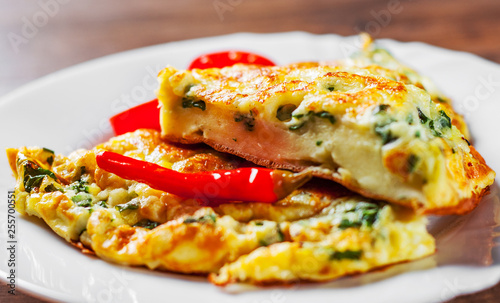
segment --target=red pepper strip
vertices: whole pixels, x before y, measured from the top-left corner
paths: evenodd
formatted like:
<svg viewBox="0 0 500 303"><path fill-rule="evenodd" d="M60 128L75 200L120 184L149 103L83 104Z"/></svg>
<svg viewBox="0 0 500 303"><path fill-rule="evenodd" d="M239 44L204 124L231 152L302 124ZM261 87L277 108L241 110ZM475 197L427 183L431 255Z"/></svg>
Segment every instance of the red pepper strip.
<svg viewBox="0 0 500 303"><path fill-rule="evenodd" d="M155 99L150 101L131 108L112 117L109 120L113 128L115 135L120 135L141 128L147 128L152 129L161 130L160 123L160 110L158 107L158 101L159 100Z"/></svg>
<svg viewBox="0 0 500 303"><path fill-rule="evenodd" d="M211 202L229 202L236 201L273 203L283 198L302 185L312 177L310 172L295 174L287 171L262 168L241 168L234 170L227 170L209 171L197 173L182 173L162 167L156 164L135 159L112 152L102 151L96 154L96 160L99 167L104 170L117 175L122 178L144 183L155 189L160 190L186 198L193 198L202 200L207 205L211 205Z"/></svg>
<svg viewBox="0 0 500 303"><path fill-rule="evenodd" d="M193 60L189 66L189 70L197 68L199 69L214 68L220 68L233 65L237 63L254 64L258 65L271 66L275 65L272 61L262 56L255 54L247 52L237 51L225 51L221 52L213 53L202 55Z"/></svg>

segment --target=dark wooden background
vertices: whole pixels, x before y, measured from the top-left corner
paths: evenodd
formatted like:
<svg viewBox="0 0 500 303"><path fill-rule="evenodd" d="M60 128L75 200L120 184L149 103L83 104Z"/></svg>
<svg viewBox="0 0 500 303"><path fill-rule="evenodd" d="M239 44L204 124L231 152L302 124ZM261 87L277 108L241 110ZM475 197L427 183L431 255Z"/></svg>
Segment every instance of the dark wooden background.
<svg viewBox="0 0 500 303"><path fill-rule="evenodd" d="M252 32L263 33L301 30L313 33L334 33L342 35L352 35L365 30L377 38L391 38L403 41L420 41L451 49L471 52L500 64L500 0L494 0L314 0L144 0L140 1L134 0L1 0L0 8L0 97L30 81L55 71L87 60L122 51L165 42L240 32ZM500 297L500 283L492 288L476 294L459 297L450 302L498 302ZM0 302L46 302L21 293L14 297L7 294L6 286L2 283L0 287ZM30 23L35 25L35 30L27 31Z"/></svg>

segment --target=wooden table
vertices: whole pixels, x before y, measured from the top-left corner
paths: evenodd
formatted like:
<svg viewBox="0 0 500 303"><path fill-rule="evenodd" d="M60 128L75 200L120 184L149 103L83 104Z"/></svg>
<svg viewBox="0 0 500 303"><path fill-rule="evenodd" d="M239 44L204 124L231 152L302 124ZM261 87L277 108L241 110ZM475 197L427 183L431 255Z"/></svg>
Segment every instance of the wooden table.
<svg viewBox="0 0 500 303"><path fill-rule="evenodd" d="M437 46L474 53L487 59L500 63L500 0L446 0L440 1L420 0L312 0L191 0L177 1L155 0L89 0L85 1L57 0L7 0L0 2L0 25L2 40L0 47L0 96L5 94L30 81L63 68L95 58L125 50L166 42L245 31L261 33L299 30L314 33L334 33L342 35L351 35L365 30L377 38L391 38L403 41L423 41ZM497 302L500 297L500 283L492 288L479 293L456 298L450 302ZM16 297L6 294L6 287L2 283L0 291L0 302L48 302L20 293Z"/></svg>

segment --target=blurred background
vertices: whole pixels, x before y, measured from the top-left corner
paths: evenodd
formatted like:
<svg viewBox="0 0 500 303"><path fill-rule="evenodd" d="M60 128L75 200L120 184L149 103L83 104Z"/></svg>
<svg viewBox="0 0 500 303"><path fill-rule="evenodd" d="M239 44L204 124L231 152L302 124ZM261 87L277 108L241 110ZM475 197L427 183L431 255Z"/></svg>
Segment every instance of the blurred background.
<svg viewBox="0 0 500 303"><path fill-rule="evenodd" d="M145 46L174 41L239 32L255 32L259 33L293 31L299 30L314 33L334 33L342 35L352 35L364 30L377 38L391 38L403 41L420 41L451 49L470 52L500 63L500 0L443 0L439 1L425 0L214 0L185 0L181 1L165 0L108 0L104 1L94 0L79 1L73 0L1 0L0 5L0 32L1 36L0 53L0 97L23 84L47 74L78 63L113 53Z"/></svg>
<svg viewBox="0 0 500 303"><path fill-rule="evenodd" d="M362 31L367 32L376 38L390 38L402 41L420 41L446 48L469 52L500 64L500 1L496 0L333 0L185 0L181 1L165 0L85 0L1 0L0 5L0 97L33 80L58 70L95 58L140 47L181 40L240 32L262 33L292 31L305 31L318 34L329 33L344 35L353 35ZM495 302L500 296L500 285L477 294L457 298L452 302ZM6 296L6 287L1 284L0 302L44 302L27 295Z"/></svg>

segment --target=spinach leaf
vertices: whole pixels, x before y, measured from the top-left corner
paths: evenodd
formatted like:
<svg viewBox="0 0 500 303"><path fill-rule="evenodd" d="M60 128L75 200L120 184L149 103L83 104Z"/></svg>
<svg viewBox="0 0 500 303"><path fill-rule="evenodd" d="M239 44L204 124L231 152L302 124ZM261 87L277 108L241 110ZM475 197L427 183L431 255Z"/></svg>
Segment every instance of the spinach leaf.
<svg viewBox="0 0 500 303"><path fill-rule="evenodd" d="M320 118L327 119L329 120L331 124L335 124L336 120L336 119L331 113L324 111L320 111L322 112L314 113L314 115Z"/></svg>
<svg viewBox="0 0 500 303"><path fill-rule="evenodd" d="M341 251L343 252L337 251L333 252L330 256L330 260L340 260L345 259L358 260L361 258L362 252L361 250L347 250L345 251Z"/></svg>
<svg viewBox="0 0 500 303"><path fill-rule="evenodd" d="M360 202L356 204L355 208L348 211L348 213L352 213L352 212L356 213L357 220L351 220L347 218L343 218L340 223L339 226L340 229L353 228L358 228L364 226L370 227L374 224L378 217L379 212L381 208L377 203Z"/></svg>
<svg viewBox="0 0 500 303"><path fill-rule="evenodd" d="M147 219L143 219L145 220L142 220L133 225L135 227L142 227L148 229L153 229L157 227L160 223L156 222Z"/></svg>
<svg viewBox="0 0 500 303"><path fill-rule="evenodd" d="M70 199L78 206L83 207L88 207L92 206L92 199L90 195L88 194L82 193L74 196Z"/></svg>
<svg viewBox="0 0 500 303"><path fill-rule="evenodd" d="M429 119L420 109L420 108L417 107L417 110L418 114L421 124L425 124Z"/></svg>
<svg viewBox="0 0 500 303"><path fill-rule="evenodd" d="M201 216L200 218L188 217L182 222L188 224L191 223L215 223L217 218L215 214L209 214L207 215Z"/></svg>
<svg viewBox="0 0 500 303"><path fill-rule="evenodd" d="M234 121L237 122L243 122L247 131L253 131L255 126L255 120L253 116L253 114L251 111L247 114L237 113L234 114Z"/></svg>
<svg viewBox="0 0 500 303"><path fill-rule="evenodd" d="M124 204L118 205L115 206L115 210L116 209L120 212L122 212L126 210L135 210L139 208L140 204L138 201L131 201L129 202Z"/></svg>
<svg viewBox="0 0 500 303"><path fill-rule="evenodd" d="M25 189L29 192L33 189L39 187L43 181L46 175L47 176L57 181L58 179L52 171L40 167L32 161L26 161L24 165L24 176L23 181Z"/></svg>
<svg viewBox="0 0 500 303"><path fill-rule="evenodd" d="M387 109L391 106L386 104L385 104L381 104L379 105L373 110L373 114L375 115L383 113L387 111Z"/></svg>
<svg viewBox="0 0 500 303"><path fill-rule="evenodd" d="M287 104L280 106L277 111L276 116L279 121L287 121L291 120L292 116L292 112L297 108L296 105L292 104Z"/></svg>
<svg viewBox="0 0 500 303"><path fill-rule="evenodd" d="M199 101L194 100L191 98L183 98L182 101L182 107L185 108L193 108L193 107L201 109L203 111L207 110L206 109L206 104L204 101L198 100Z"/></svg>
<svg viewBox="0 0 500 303"><path fill-rule="evenodd" d="M83 180L78 180L72 184L70 188L74 190L75 192L79 193L83 192L85 193L89 193L89 188L88 190L87 182Z"/></svg>
<svg viewBox="0 0 500 303"><path fill-rule="evenodd" d="M409 174L410 173L414 172L414 171L419 160L419 157L413 154L410 154L407 159L407 165Z"/></svg>
<svg viewBox="0 0 500 303"><path fill-rule="evenodd" d="M375 133L382 139L382 144L384 145L392 142L398 139L398 137L392 134L391 130L390 129L390 124L396 120L391 119L387 121L382 123L376 123L374 129Z"/></svg>

